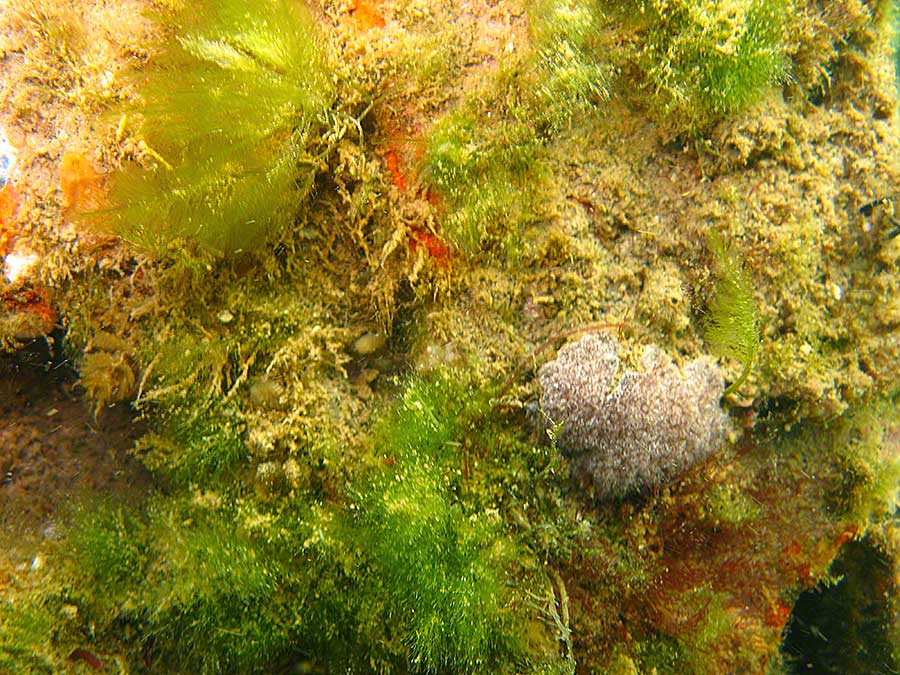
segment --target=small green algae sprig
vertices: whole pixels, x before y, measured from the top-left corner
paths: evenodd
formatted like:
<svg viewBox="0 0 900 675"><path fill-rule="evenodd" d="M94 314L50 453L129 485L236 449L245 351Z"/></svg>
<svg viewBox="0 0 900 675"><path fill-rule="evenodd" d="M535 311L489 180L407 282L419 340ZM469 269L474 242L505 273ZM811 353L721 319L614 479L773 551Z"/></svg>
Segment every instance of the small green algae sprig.
<svg viewBox="0 0 900 675"><path fill-rule="evenodd" d="M242 434L244 426L233 410L226 407L216 408L199 415L189 413L186 408L189 402L172 398L166 402L174 408L163 414L156 414L154 430L147 433L137 441L134 452L149 469L166 471L168 480L184 485L202 481L212 483L224 479L228 471L236 469L246 460L248 453Z"/></svg>
<svg viewBox="0 0 900 675"><path fill-rule="evenodd" d="M641 33L634 60L647 78L647 85L665 116L690 129L701 130L726 116L740 111L761 98L766 89L787 79L789 61L786 29L793 7L792 0L641 0L625 3L605 3L639 24Z"/></svg>
<svg viewBox="0 0 900 675"><path fill-rule="evenodd" d="M156 550L165 567L148 605L157 632L178 655L177 660L186 665L197 664L204 673L255 672L275 655L287 653L290 640L290 623L282 614L279 590L289 595L294 590L289 582L283 557L275 557L265 543L255 542L247 531L214 514L206 518L195 509L194 520L174 521L172 531L165 540L166 548ZM166 526L166 521L156 518L156 527ZM178 513L169 513L168 517L178 517Z"/></svg>
<svg viewBox="0 0 900 675"><path fill-rule="evenodd" d="M743 366L743 370L737 380L727 387L725 395L736 391L748 376L757 350L759 338L757 306L749 278L743 268L743 262L735 252L728 249L720 236L713 231L710 235L710 247L715 259L717 275L712 293L708 300L704 322L704 338L711 351L719 357L737 359Z"/></svg>
<svg viewBox="0 0 900 675"><path fill-rule="evenodd" d="M141 133L149 149L144 154L150 168L132 166L113 177L111 189L113 229L123 238L159 254L178 238L191 238L218 254L257 247L291 221L309 193L320 162L315 147L331 126L326 119L335 99L335 85L314 23L303 2L284 0L196 2L175 20L175 41L138 76L137 87L144 104L137 106L143 121Z"/></svg>

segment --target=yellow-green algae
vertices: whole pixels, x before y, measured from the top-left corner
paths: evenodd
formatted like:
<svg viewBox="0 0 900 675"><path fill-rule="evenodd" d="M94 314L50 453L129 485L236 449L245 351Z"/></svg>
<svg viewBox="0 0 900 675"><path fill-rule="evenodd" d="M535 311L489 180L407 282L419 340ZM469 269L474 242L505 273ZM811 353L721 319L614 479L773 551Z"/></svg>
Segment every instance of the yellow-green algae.
<svg viewBox="0 0 900 675"><path fill-rule="evenodd" d="M884 14L888 4L794 5L779 43L789 76L774 68L735 109L673 108L652 85L654 51L637 52L635 39L666 27L622 21L611 11L564 19L574 3L541 2L525 9L479 5L465 13L452 2L383 3L386 25L362 34L345 7L326 3L316 21L344 52L341 81L358 83L337 95L355 112L374 102L369 128L334 145L321 161L329 168L297 222L254 252L221 259L187 242L169 258L153 259L67 231L35 209L24 239L45 256L41 278L55 290L68 329L66 347L102 417L106 405L132 400L153 428L136 450L157 473L160 494L139 504L86 500L66 540L46 546L51 570L20 574L3 607L18 618L0 627L0 655L26 673L23 644L46 669L73 667L65 658L77 647L139 665L151 643L155 669L255 670L278 667L414 671L569 671L575 660L590 673L779 672L779 635L798 593L824 575L841 544L871 529L895 561L890 522L896 487L896 338L886 306L896 289L896 249L857 209L897 184L895 95ZM687 360L704 351L702 311L714 266L705 244L712 229L741 251L761 305L758 364L731 402L735 443L658 492L623 502L600 502L568 478L566 462L527 419L538 390L528 374L563 337L585 328L616 330L633 348L654 342ZM396 120L410 133L399 140L411 186L446 191L436 206L414 189L399 190L372 142L396 143ZM135 151L137 140L90 133L70 118L68 124L113 163ZM482 198L519 184L532 189L507 223L498 202ZM416 229L460 245L440 261L409 240ZM377 330L388 335L383 349L363 355L352 350L358 337ZM10 75L53 106L59 98L28 79L27 59ZM42 158L33 156L36 203L53 212L52 187L40 191ZM578 54L580 69L567 79L551 49ZM35 123L21 92L14 99L21 124ZM433 172L445 141L453 171ZM421 179L412 170L416 146L426 148ZM565 103L560 109L535 108L547 94ZM54 644L37 635L49 623L56 627ZM409 75L397 64L424 63L429 67ZM723 363L734 382L743 364Z"/></svg>
<svg viewBox="0 0 900 675"><path fill-rule="evenodd" d="M193 3L191 11L174 14L174 38L136 74L140 99L135 111L142 121L140 134L145 148L139 158L144 167L130 166L112 177L110 212L102 210L96 219L126 240L160 254L186 236L215 251L228 253L259 247L293 220L311 189L324 156L351 125L334 106L336 84L315 25L304 4L275 0L264 0L251 6L243 2Z"/></svg>
<svg viewBox="0 0 900 675"><path fill-rule="evenodd" d="M711 352L721 357L737 359L743 367L741 374L725 391L726 395L737 390L749 374L759 344L759 332L756 303L749 280L742 269L743 263L738 254L728 250L716 233L712 232L710 236L710 246L716 262L716 279L710 292L704 319L704 339Z"/></svg>

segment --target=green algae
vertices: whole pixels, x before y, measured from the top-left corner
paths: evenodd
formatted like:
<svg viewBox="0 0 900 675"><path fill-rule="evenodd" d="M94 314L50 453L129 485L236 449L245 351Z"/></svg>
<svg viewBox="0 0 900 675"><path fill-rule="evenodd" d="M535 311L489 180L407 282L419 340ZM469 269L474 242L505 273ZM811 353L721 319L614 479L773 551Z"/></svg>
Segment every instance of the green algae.
<svg viewBox="0 0 900 675"><path fill-rule="evenodd" d="M507 248L515 244L523 227L534 220L538 205L528 188L541 181L539 159L543 143L528 120L528 110L519 99L517 78L513 73L494 94L474 96L460 104L458 109L442 118L430 133L425 159L424 176L446 203L447 212L442 220L442 230L453 244L464 251L475 253L488 246ZM497 107L498 122L487 126L480 123L486 98ZM505 92L505 87L516 87Z"/></svg>
<svg viewBox="0 0 900 675"><path fill-rule="evenodd" d="M423 166L424 177L443 201L442 230L454 245L472 256L483 249L503 259L517 261L526 246L524 231L541 218L542 204L535 196L537 186L548 185L545 162L548 143L580 116L592 114L608 97L609 67L599 56L602 19L598 9L562 0L546 0L529 7L530 24L535 46L528 58L510 57L478 91L470 93L438 120L429 133Z"/></svg>
<svg viewBox="0 0 900 675"><path fill-rule="evenodd" d="M48 638L56 623L55 617L43 607L30 605L24 602L5 602L0 607L0 668L11 675L35 675L43 673L50 674L57 672L58 662L46 654Z"/></svg>
<svg viewBox="0 0 900 675"><path fill-rule="evenodd" d="M291 222L311 189L321 162L321 138L336 128L333 115L334 87L317 29L303 4L269 0L249 6L242 2L198 4L175 19L175 36L163 55L156 58L140 77L142 135L146 142L145 167L132 167L114 177L111 193L115 207L109 214L115 231L125 239L158 254L180 247L179 237L194 239L216 253L258 248Z"/></svg>
<svg viewBox="0 0 900 675"><path fill-rule="evenodd" d="M71 517L79 524L71 529L67 542L69 554L83 566L80 571L94 586L105 589L106 593L96 599L101 603L111 598L126 597L144 581L149 566L147 560L148 537L144 525L130 506L110 500L106 500L82 505ZM106 611L116 611L114 605Z"/></svg>
<svg viewBox="0 0 900 675"><path fill-rule="evenodd" d="M279 603L271 601L284 573L281 562L265 556L266 548L251 541L245 530L234 528L224 502L214 509L215 499L199 506L181 499L153 500L138 509L134 506L85 504L74 519L69 538L69 573L72 584L63 590L60 598L94 623L98 645L106 646L120 638L123 625L138 631L141 641L160 639L167 645L160 650L162 658L199 672L220 672L224 670L256 671L265 661L287 647L286 629L279 623ZM78 582L88 582L88 592Z"/></svg>
<svg viewBox="0 0 900 675"><path fill-rule="evenodd" d="M198 475L195 487L152 499L141 506L87 503L75 514L66 541L69 582L58 598L94 621L99 645L117 640L121 624L135 626L146 639L158 639L158 656L171 665L203 672L259 672L271 664L309 651L320 664L347 667L367 662L396 663L421 672L490 672L532 659L519 637L525 614L514 606L508 575L519 555L496 510L480 508L460 490L459 449L467 423L482 415L489 399L467 398L447 379L409 384L397 408L385 416L374 434L377 463L362 468L346 488L346 501L311 499L315 493L303 493L277 506L258 505L241 490L214 491L215 484Z"/></svg>
<svg viewBox="0 0 900 675"><path fill-rule="evenodd" d="M459 463L457 454L465 424L479 405L477 395L460 409L459 394L445 381L415 383L406 389L396 414L376 434L376 446L396 468L365 484L355 502L358 515L354 521L373 572L386 593L385 601L391 614L401 617L397 629L403 642L409 645L411 662L427 672L493 672L506 659L520 651L511 624L515 616L506 608L509 602L506 569L517 556L516 545L504 535L499 512L466 510L454 496L460 487L450 468Z"/></svg>
<svg viewBox="0 0 900 675"><path fill-rule="evenodd" d="M890 454L891 443L886 435L891 433L891 420L897 413L897 400L894 398L875 402L851 412L828 426L828 438L831 444L830 461L836 463L837 481L828 496L829 507L842 517L858 524L863 529L871 519L876 519L889 510L897 498L897 486L900 481L900 461Z"/></svg>
<svg viewBox="0 0 900 675"><path fill-rule="evenodd" d="M148 468L158 471L164 471L169 479L183 485L194 483L208 484L233 472L245 463L249 454L245 442L241 439L244 426L233 411L212 411L202 414L191 414L182 410L158 417L157 430L146 433L136 444L134 452ZM177 406L175 401L170 400L168 405Z"/></svg>
<svg viewBox="0 0 900 675"><path fill-rule="evenodd" d="M707 304L707 314L704 320L704 338L711 352L721 357L734 358L741 363L743 370L737 379L729 385L725 392L726 395L737 390L749 374L759 343L759 333L756 301L753 295L750 282L743 268L743 264L733 251L729 251L719 236L712 232L709 238L717 269L715 285Z"/></svg>
<svg viewBox="0 0 900 675"><path fill-rule="evenodd" d="M559 131L574 117L609 98L610 92L611 69L601 56L603 17L598 4L573 2L569 0L543 0L530 6L530 24L534 37L536 54L533 67L538 71L537 83L549 130Z"/></svg>
<svg viewBox="0 0 900 675"><path fill-rule="evenodd" d="M783 31L794 9L791 1L758 0L750 3L709 2L705 3L640 3L639 12L647 23L647 41L642 47L638 60L650 83L655 97L667 114L675 114L687 120L692 127L703 127L715 120L742 110L759 99L768 88L786 79L788 70L787 46Z"/></svg>

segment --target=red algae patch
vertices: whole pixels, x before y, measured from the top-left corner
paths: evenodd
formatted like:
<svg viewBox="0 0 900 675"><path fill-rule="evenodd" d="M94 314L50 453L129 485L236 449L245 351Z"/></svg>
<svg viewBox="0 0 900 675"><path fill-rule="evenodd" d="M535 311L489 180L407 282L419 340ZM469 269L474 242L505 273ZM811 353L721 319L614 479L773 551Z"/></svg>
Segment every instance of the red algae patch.
<svg viewBox="0 0 900 675"><path fill-rule="evenodd" d="M379 0L352 0L350 10L359 29L364 32L374 28L383 28L386 24L385 20L378 8Z"/></svg>
<svg viewBox="0 0 900 675"><path fill-rule="evenodd" d="M19 195L17 190L12 185L8 184L0 190L0 256L4 256L12 250L15 237L12 221L16 214L19 202Z"/></svg>

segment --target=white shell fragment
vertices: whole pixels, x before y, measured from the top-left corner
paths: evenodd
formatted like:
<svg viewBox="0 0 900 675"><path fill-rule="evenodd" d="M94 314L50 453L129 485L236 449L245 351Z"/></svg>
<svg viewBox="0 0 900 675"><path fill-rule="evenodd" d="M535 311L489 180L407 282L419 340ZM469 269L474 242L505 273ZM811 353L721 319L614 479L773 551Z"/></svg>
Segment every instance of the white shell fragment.
<svg viewBox="0 0 900 675"><path fill-rule="evenodd" d="M9 181L15 165L17 157L17 153L14 147L10 143L4 130L0 127L0 188L4 187Z"/></svg>

